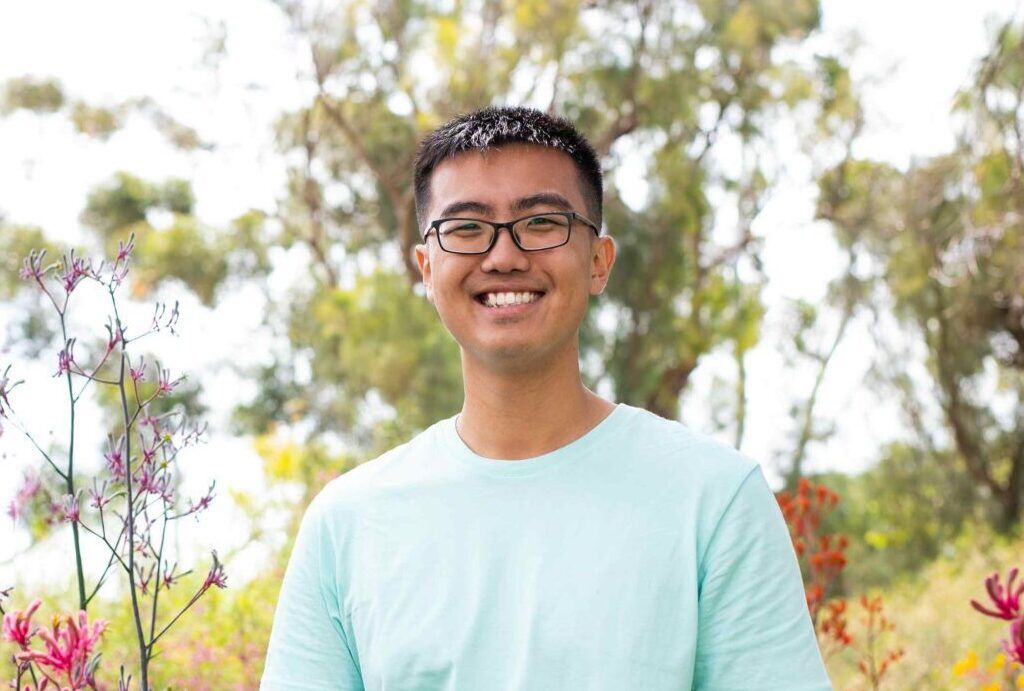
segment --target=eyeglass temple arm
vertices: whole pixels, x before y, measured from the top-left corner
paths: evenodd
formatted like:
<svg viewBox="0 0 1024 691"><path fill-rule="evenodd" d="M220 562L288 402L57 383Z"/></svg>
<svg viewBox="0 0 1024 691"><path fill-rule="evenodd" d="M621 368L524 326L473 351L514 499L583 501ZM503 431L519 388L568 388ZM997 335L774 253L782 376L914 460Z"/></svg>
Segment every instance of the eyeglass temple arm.
<svg viewBox="0 0 1024 691"><path fill-rule="evenodd" d="M575 216L588 225L592 228L597 236L600 236L600 228L595 223L591 221L586 217L574 211Z"/></svg>

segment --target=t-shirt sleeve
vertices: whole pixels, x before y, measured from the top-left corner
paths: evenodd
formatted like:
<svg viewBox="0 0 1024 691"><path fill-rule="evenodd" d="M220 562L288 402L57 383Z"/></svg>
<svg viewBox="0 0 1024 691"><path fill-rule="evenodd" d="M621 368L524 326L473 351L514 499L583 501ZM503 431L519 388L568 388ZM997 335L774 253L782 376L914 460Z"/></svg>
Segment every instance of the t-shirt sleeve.
<svg viewBox="0 0 1024 691"><path fill-rule="evenodd" d="M698 594L698 633L693 689L712 691L826 691L832 689L822 659L806 603L805 593L797 559L782 512L760 469L756 464L746 475L715 527L700 564Z"/></svg>
<svg viewBox="0 0 1024 691"><path fill-rule="evenodd" d="M339 600L332 585L335 566L334 548L322 514L322 496L312 501L303 517L282 583L273 622L269 645L260 686L260 691L307 691L327 689L338 691L363 691L364 685L341 623Z"/></svg>

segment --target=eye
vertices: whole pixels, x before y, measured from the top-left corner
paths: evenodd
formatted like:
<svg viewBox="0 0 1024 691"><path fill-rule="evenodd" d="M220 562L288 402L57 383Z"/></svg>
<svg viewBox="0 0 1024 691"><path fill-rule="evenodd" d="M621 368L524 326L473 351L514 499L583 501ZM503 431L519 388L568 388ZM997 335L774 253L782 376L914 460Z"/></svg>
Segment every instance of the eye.
<svg viewBox="0 0 1024 691"><path fill-rule="evenodd" d="M454 233L471 233L481 231L482 225L478 222L470 220L452 220L444 223L439 227L442 234L447 235Z"/></svg>
<svg viewBox="0 0 1024 691"><path fill-rule="evenodd" d="M567 224L565 217L558 215L539 215L527 219L527 227L532 230L543 230L558 227L563 227Z"/></svg>

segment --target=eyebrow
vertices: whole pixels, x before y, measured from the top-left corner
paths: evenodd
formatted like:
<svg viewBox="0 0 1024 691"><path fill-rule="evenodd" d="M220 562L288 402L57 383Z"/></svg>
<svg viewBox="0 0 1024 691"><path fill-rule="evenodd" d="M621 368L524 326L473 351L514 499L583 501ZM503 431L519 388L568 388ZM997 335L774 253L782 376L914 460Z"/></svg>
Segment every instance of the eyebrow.
<svg viewBox="0 0 1024 691"><path fill-rule="evenodd" d="M566 211L573 210L572 204L564 197L558 193L548 192L531 195L517 199L511 204L511 209L515 214L539 206L547 206ZM488 204L474 200L465 200L451 203L442 209L440 217L445 218L461 213L470 212L493 216L494 208Z"/></svg>

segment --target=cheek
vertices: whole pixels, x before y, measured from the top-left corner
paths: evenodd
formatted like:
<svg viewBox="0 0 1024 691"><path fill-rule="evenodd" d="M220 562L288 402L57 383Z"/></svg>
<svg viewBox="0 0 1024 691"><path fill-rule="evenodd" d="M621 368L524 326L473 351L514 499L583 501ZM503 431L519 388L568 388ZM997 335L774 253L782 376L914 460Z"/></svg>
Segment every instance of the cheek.
<svg viewBox="0 0 1024 691"><path fill-rule="evenodd" d="M566 292L574 302L580 302L585 306L589 298L590 278L591 269L588 255L578 253L573 256L573 261L567 263L562 272L564 277L562 282Z"/></svg>
<svg viewBox="0 0 1024 691"><path fill-rule="evenodd" d="M577 324L583 317L588 307L590 295L589 290L589 271L580 258L575 257L556 268L552 267L551 274L555 282L555 291L552 307L557 307L558 322L567 328L571 327L575 328Z"/></svg>
<svg viewBox="0 0 1024 691"><path fill-rule="evenodd" d="M440 262L434 269L432 288L434 306L446 326L473 307L471 300L462 288L460 281L463 274L458 271L458 267L447 266L444 262Z"/></svg>

